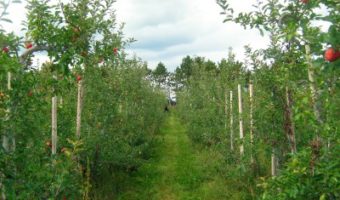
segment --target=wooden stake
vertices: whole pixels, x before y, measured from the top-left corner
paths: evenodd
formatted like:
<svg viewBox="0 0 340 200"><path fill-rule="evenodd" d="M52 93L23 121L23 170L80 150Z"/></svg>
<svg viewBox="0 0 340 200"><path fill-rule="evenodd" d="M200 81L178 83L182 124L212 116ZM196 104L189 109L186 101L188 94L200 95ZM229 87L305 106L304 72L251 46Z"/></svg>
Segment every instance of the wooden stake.
<svg viewBox="0 0 340 200"><path fill-rule="evenodd" d="M52 97L52 155L55 155L57 151L57 96L53 96L55 97Z"/></svg>
<svg viewBox="0 0 340 200"><path fill-rule="evenodd" d="M238 84L238 101L239 117L239 124L240 140L241 143L240 148L240 154L243 155L244 153L244 146L243 141L244 143L243 139L244 137L243 130L243 124L242 113L243 115L242 106L241 86L242 85Z"/></svg>
<svg viewBox="0 0 340 200"><path fill-rule="evenodd" d="M8 90L12 90L11 83L11 72L8 72L7 75L7 88Z"/></svg>
<svg viewBox="0 0 340 200"><path fill-rule="evenodd" d="M253 156L253 154L254 137L253 132L254 127L253 123L254 125L253 118L253 85L251 82L249 85L249 89L250 105L250 134L251 150L251 163L255 162L254 161Z"/></svg>
<svg viewBox="0 0 340 200"><path fill-rule="evenodd" d="M7 135L8 133L4 134L2 140L2 145L5 151L8 152L10 149L9 141L10 139L8 135ZM11 72L7 72L7 90L10 91L12 90L11 83L11 78L12 80L11 76L12 78ZM11 112L10 108L7 108L6 113L6 118L5 116L6 121L7 121L11 120L9 119L10 113Z"/></svg>
<svg viewBox="0 0 340 200"><path fill-rule="evenodd" d="M274 147L272 147L271 162L271 174L272 176L276 176L277 174L277 161L275 153L276 153Z"/></svg>
<svg viewBox="0 0 340 200"><path fill-rule="evenodd" d="M225 92L225 102L224 107L225 121L225 131L227 135L228 129L227 131L228 117L228 112L227 114L228 108L228 101L227 103L228 99L227 92Z"/></svg>
<svg viewBox="0 0 340 200"><path fill-rule="evenodd" d="M231 151L234 151L233 136L234 132L233 131L233 91L230 91L230 113L229 111L230 117L230 145Z"/></svg>
<svg viewBox="0 0 340 200"><path fill-rule="evenodd" d="M83 96L83 92L82 81L81 79L78 83L78 93L77 108L76 125L76 135L79 140L81 132L81 118L82 108Z"/></svg>

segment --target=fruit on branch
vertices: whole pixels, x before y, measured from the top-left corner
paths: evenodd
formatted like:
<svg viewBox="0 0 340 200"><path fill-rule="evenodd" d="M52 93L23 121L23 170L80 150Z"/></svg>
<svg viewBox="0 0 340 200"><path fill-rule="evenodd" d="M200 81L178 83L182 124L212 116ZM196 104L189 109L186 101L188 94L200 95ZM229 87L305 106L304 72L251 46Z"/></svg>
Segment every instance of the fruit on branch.
<svg viewBox="0 0 340 200"><path fill-rule="evenodd" d="M33 46L33 44L29 42L25 44L25 48L28 49L32 48Z"/></svg>
<svg viewBox="0 0 340 200"><path fill-rule="evenodd" d="M309 1L310 0L301 0L302 3L307 4Z"/></svg>
<svg viewBox="0 0 340 200"><path fill-rule="evenodd" d="M337 60L339 57L340 59L340 51L337 51L333 48L328 48L325 52L324 56L326 61L333 62Z"/></svg>
<svg viewBox="0 0 340 200"><path fill-rule="evenodd" d="M82 79L83 78L79 75L77 75L76 78L77 82L81 81Z"/></svg>
<svg viewBox="0 0 340 200"><path fill-rule="evenodd" d="M9 48L10 47L3 47L2 50L4 53L8 53L10 51Z"/></svg>
<svg viewBox="0 0 340 200"><path fill-rule="evenodd" d="M116 56L118 53L118 48L113 48L113 51Z"/></svg>

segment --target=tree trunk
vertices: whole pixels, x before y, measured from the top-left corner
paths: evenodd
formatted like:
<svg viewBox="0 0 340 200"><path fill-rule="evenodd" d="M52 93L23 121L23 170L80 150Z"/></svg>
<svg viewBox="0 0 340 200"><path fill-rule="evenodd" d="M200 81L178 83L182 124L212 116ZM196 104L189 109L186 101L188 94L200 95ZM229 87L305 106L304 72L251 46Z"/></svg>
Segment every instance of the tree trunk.
<svg viewBox="0 0 340 200"><path fill-rule="evenodd" d="M0 196L1 194L0 199L2 200L6 200L6 194L4 193L6 193L4 185L2 184L4 176L1 172L0 175Z"/></svg>
<svg viewBox="0 0 340 200"><path fill-rule="evenodd" d="M291 153L296 153L296 145L295 134L295 130L293 120L292 106L292 102L291 91L286 86L285 92L286 102L285 100L284 119L284 126L287 137L290 144L290 147Z"/></svg>
<svg viewBox="0 0 340 200"><path fill-rule="evenodd" d="M318 104L319 95L317 89L315 81L314 68L314 67L311 60L310 50L310 46L308 45L305 46L306 52L306 58L308 66L308 76L310 89L311 91L313 108L314 114L316 119L320 126L321 125L323 124L323 121L321 117L321 110L319 105ZM319 135L318 136L319 138Z"/></svg>
<svg viewBox="0 0 340 200"><path fill-rule="evenodd" d="M306 58L308 66L308 73L309 85L310 87L312 100L314 115L316 119L319 126L321 128L324 122L321 116L321 109L319 103L318 105L319 98L319 94L316 85L315 80L315 76L314 71L315 69L312 62L310 50L310 46L308 44L305 46L306 52ZM310 165L311 167L312 175L314 175L314 164L318 158L321 145L320 130L317 130L316 135L316 139L313 140L311 144L312 150L312 157ZM331 147L330 146L330 142L329 137L327 143L327 148Z"/></svg>
<svg viewBox="0 0 340 200"><path fill-rule="evenodd" d="M15 151L16 145L14 134L7 132L9 130L6 130L6 132L3 136L2 141L2 145L5 151L7 152L11 151ZM5 188L3 184L2 185L2 181L4 177L4 176L1 172L0 177L0 185L1 199L6 200ZM11 87L12 81L12 76L11 72L8 72L7 75L7 89L9 93L12 89L12 85ZM7 108L5 120L7 121L11 121L10 120L11 107ZM10 142L12 142L12 146L11 147Z"/></svg>
<svg viewBox="0 0 340 200"><path fill-rule="evenodd" d="M240 140L241 144L240 145L240 153L242 157L244 153L244 141L243 124L243 119L242 114L243 116L242 103L242 99L241 86L242 85L238 84L238 102L239 118L239 124Z"/></svg>

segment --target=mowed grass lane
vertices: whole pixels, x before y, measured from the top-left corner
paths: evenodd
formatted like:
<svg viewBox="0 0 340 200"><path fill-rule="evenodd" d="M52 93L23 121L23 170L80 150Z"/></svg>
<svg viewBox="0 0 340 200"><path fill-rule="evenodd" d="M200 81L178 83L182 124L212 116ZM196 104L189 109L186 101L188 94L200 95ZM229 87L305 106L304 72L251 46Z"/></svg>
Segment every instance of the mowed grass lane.
<svg viewBox="0 0 340 200"><path fill-rule="evenodd" d="M184 127L176 116L171 114L162 127L159 137L159 142L155 150L155 156L128 180L125 180L124 190L119 194L117 199L122 200L187 200L191 199L196 200L207 200L230 199L231 196L227 194L226 187L227 184L223 178L217 174L217 170L218 160L222 159L221 155L210 150L206 149L200 150L194 147L187 135Z"/></svg>

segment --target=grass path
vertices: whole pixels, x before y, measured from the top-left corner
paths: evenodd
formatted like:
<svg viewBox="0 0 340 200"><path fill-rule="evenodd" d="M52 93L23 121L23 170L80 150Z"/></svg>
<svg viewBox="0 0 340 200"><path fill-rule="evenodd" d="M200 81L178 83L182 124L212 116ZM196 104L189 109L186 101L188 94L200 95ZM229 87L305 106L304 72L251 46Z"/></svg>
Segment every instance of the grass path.
<svg viewBox="0 0 340 200"><path fill-rule="evenodd" d="M185 129L174 115L170 115L161 129L160 140L159 145L155 148L156 155L135 174L131 178L131 180L127 180L128 184L123 193L118 196L118 199L123 200L190 200L209 200L228 199L225 193L225 183L223 179L216 174L219 174L215 171L218 162L213 162L221 156L207 150L199 150L193 146L186 133Z"/></svg>

